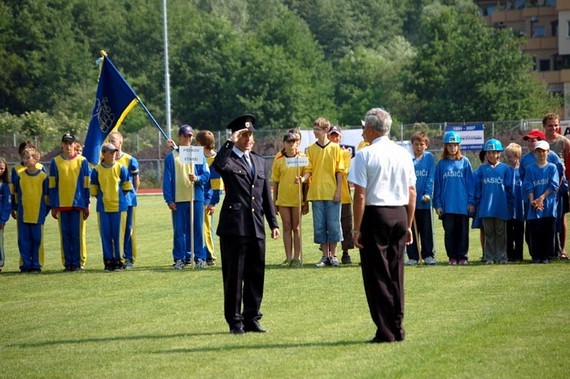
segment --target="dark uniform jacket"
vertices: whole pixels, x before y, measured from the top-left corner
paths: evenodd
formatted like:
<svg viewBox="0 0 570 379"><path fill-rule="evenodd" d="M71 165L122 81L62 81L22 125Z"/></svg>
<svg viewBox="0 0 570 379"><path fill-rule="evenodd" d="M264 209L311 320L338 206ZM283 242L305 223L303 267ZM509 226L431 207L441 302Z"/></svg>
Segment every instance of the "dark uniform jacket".
<svg viewBox="0 0 570 379"><path fill-rule="evenodd" d="M250 173L250 169L246 161L232 151L234 145L231 141L227 141L217 154L213 164L215 168L220 174L224 182L225 196L220 213L217 231L217 236L232 236L255 237L261 239L265 238L264 216L271 229L278 228L278 224L273 203L267 170L264 158L250 151L249 155L255 170L254 178Z"/></svg>

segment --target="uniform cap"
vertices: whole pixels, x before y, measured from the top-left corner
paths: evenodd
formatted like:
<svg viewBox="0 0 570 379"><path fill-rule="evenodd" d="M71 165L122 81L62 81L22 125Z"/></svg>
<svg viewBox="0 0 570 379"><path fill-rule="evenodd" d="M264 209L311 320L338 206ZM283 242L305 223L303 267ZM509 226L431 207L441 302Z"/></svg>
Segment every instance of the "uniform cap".
<svg viewBox="0 0 570 379"><path fill-rule="evenodd" d="M186 136L193 135L193 128L189 125L185 124L181 126L180 127L178 131L178 135L182 135Z"/></svg>
<svg viewBox="0 0 570 379"><path fill-rule="evenodd" d="M486 142L484 150L487 151L503 151L503 147L501 143L501 142L496 139L491 139Z"/></svg>
<svg viewBox="0 0 570 379"><path fill-rule="evenodd" d="M102 153L111 152L115 152L119 150L113 144L109 143L106 143L102 145L101 149Z"/></svg>
<svg viewBox="0 0 570 379"><path fill-rule="evenodd" d="M541 140L545 140L546 138L544 133L540 130L536 129L532 129L528 134L523 137L524 140L533 139Z"/></svg>
<svg viewBox="0 0 570 379"><path fill-rule="evenodd" d="M549 143L543 140L540 141L536 143L534 148L536 149L540 149L545 150L545 151L550 149L550 147Z"/></svg>
<svg viewBox="0 0 570 379"><path fill-rule="evenodd" d="M328 133L329 135L335 133L341 135L342 135L341 128L337 126L332 126L329 131Z"/></svg>
<svg viewBox="0 0 570 379"><path fill-rule="evenodd" d="M249 131L253 131L255 130L253 126L255 123L255 118L254 116L250 114L246 114L238 117L228 124L227 129L230 129L232 133L242 129L246 129Z"/></svg>
<svg viewBox="0 0 570 379"><path fill-rule="evenodd" d="M67 143L73 143L77 141L77 139L74 134L69 133L65 133L62 138L62 142Z"/></svg>
<svg viewBox="0 0 570 379"><path fill-rule="evenodd" d="M461 143L461 137L459 133L452 131L450 131L446 133L444 137L444 143Z"/></svg>

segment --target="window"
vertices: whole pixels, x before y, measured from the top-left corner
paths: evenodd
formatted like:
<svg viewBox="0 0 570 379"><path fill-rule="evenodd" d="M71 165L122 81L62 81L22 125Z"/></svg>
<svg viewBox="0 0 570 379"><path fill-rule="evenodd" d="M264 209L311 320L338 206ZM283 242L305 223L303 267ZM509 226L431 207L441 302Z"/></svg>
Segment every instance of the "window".
<svg viewBox="0 0 570 379"><path fill-rule="evenodd" d="M550 71L550 60L548 59L541 59L539 62L539 71Z"/></svg>
<svg viewBox="0 0 570 379"><path fill-rule="evenodd" d="M546 0L546 5L551 7L555 7L556 5L556 0Z"/></svg>
<svg viewBox="0 0 570 379"><path fill-rule="evenodd" d="M515 0L514 5L514 9L523 9L525 5L525 0Z"/></svg>
<svg viewBox="0 0 570 379"><path fill-rule="evenodd" d="M534 24L532 37L535 38L544 37L545 35L545 27L542 25L535 25Z"/></svg>
<svg viewBox="0 0 570 379"><path fill-rule="evenodd" d="M556 20L551 22L551 28L552 32L551 36L555 37L558 36L558 20Z"/></svg>

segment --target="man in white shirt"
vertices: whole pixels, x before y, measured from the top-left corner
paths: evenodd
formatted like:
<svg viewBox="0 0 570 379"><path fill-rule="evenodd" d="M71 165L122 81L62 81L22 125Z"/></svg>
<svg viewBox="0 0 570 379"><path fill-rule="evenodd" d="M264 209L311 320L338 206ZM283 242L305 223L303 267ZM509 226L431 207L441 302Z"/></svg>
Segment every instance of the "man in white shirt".
<svg viewBox="0 0 570 379"><path fill-rule="evenodd" d="M388 137L392 121L390 114L381 108L372 108L366 115L363 130L363 139L371 144L358 151L353 162L347 179L355 185L353 208L354 222L353 242L360 250L362 271L365 290L371 315L378 329L371 343L403 341L405 335L403 324L404 310L403 265L405 246L413 241L411 228L415 210L416 194L415 186L416 178L412 157L404 148L394 143Z"/></svg>

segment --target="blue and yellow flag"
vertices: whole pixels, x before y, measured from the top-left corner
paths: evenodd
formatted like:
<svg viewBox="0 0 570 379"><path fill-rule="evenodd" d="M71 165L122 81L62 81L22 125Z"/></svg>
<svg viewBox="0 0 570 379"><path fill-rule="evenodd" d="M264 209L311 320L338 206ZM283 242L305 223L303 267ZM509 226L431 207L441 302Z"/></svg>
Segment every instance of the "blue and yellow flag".
<svg viewBox="0 0 570 379"><path fill-rule="evenodd" d="M83 154L91 165L99 164L101 147L108 135L112 132L118 130L124 119L131 109L135 107L138 103L138 97L130 86L112 63L104 51L100 66L101 70L95 102L83 150Z"/></svg>

